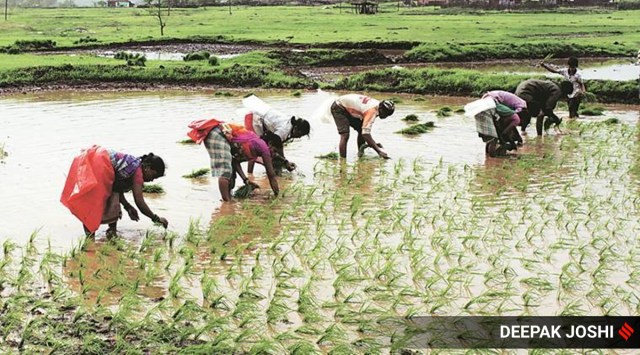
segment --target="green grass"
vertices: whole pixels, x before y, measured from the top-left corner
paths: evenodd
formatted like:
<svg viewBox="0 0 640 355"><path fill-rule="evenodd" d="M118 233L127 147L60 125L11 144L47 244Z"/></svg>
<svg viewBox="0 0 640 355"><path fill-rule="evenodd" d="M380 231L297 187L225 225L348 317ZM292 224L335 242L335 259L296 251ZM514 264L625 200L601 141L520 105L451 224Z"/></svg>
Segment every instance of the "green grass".
<svg viewBox="0 0 640 355"><path fill-rule="evenodd" d="M487 91L499 89L513 92L519 83L532 77L525 75L493 74L487 74L472 70L454 69L447 70L426 68L428 69L399 70L387 69L370 71L349 76L327 86L334 89L360 91L405 92L419 94L435 94L473 96L480 96ZM639 103L637 83L632 81L588 80L586 84L591 92L595 94L600 102Z"/></svg>
<svg viewBox="0 0 640 355"><path fill-rule="evenodd" d="M640 34L633 30L640 11L613 11L609 10L587 11L571 9L572 22L564 21L566 13L543 12L533 13L490 11L442 11L432 8L418 7L397 9L396 3L381 4L381 12L374 17L356 15L347 9L300 6L258 7L232 6L232 15L226 7L215 7L192 9L172 9L163 38L185 38L205 35L213 38L217 36L232 40L284 41L292 43L369 42L423 42L443 45L447 43L500 43L521 44L533 42L557 42L571 44L577 36L581 45L611 45L615 40L628 48L636 48L640 42ZM138 8L116 9L102 8L29 9L25 8L11 8L7 20L0 23L0 45L11 45L17 40L48 39L55 41L58 46L69 46L89 34L102 43L152 40L161 38L156 18L149 16L147 10ZM296 19L292 24L288 19Z"/></svg>

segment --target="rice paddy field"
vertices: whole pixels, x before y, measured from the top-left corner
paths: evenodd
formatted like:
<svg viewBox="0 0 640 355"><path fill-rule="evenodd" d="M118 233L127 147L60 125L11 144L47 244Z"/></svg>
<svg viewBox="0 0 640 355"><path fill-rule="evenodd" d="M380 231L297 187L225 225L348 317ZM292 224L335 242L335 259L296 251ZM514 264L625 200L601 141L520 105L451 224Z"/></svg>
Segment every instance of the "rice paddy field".
<svg viewBox="0 0 640 355"><path fill-rule="evenodd" d="M207 165L205 148L180 143L187 124L197 111L232 117L244 92L225 97L204 93L131 93L127 100L112 94L57 94L7 97L0 99L0 107L15 119L0 116L7 155L0 167L2 194L9 202L0 206L0 241L0 351L34 353L248 353L341 354L428 351L410 348L406 342L412 317L436 315L637 315L639 310L640 154L637 106L604 106L602 114L563 124L564 135L552 134L539 138L531 131L517 155L501 159L486 158L472 121L462 115L458 109L472 98L397 96L398 108L394 117L375 123L372 135L384 145L392 160L380 160L369 150L358 160L354 143L350 144L348 161L316 158L336 150L338 139L334 125L313 113L333 93L307 92L295 96L285 92L266 92L258 94L276 107L310 117L313 134L286 147L287 155L300 166L298 172L281 178L282 192L279 198L270 198L263 170L257 169L256 180L264 187L249 199L220 205L215 179L192 180L181 177ZM122 237L108 242L100 232L96 240L83 240L79 223L56 201L67 167L76 151L89 141L115 143L110 137L119 117L133 108L139 113L129 118L130 132L123 131L118 142L144 154L149 147L162 152L169 164L168 177L159 180L166 193L150 200L151 207L170 220L168 232L151 226L151 222L123 222ZM426 133L411 136L395 133L411 124L400 119L413 113L420 123L435 122ZM26 128L31 136L46 137L38 154L22 152L29 143ZM28 208L15 207L19 197L33 202ZM92 110L80 121L71 119L84 110ZM481 348L480 353L504 352ZM102 131L91 129L102 122Z"/></svg>

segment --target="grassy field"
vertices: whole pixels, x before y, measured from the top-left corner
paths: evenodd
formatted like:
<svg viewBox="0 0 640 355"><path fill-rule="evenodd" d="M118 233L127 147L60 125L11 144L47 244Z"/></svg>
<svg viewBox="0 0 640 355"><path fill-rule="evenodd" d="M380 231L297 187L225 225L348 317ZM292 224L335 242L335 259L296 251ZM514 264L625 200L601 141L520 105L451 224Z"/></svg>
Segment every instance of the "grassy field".
<svg viewBox="0 0 640 355"><path fill-rule="evenodd" d="M599 45L617 44L634 48L640 47L640 34L637 30L637 20L640 16L640 11L584 10L571 9L567 12L519 13L492 12L474 13L441 13L433 8L397 8L394 3L381 6L382 12L374 16L355 15L348 9L333 7L233 7L231 16L227 7L217 7L193 9L174 9L167 19L164 38L183 38L195 36L224 36L233 40L286 41L293 43L322 43L342 41L352 42L371 41L387 42L404 41L434 43L525 43L545 41ZM70 46L79 39L89 35L103 43L161 39L156 17L149 16L147 10L135 8L109 9L105 8L33 9L14 8L10 10L9 20L0 22L0 45L9 45L18 40L49 39L56 41L58 46Z"/></svg>

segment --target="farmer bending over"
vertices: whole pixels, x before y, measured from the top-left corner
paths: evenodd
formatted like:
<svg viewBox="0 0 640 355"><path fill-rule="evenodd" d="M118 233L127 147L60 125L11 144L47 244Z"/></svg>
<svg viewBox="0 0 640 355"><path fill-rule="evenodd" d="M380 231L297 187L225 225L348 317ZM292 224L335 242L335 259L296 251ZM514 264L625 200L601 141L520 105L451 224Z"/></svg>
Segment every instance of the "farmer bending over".
<svg viewBox="0 0 640 355"><path fill-rule="evenodd" d="M284 144L296 138L300 138L310 133L310 125L307 120L293 116L288 116L274 109L270 108L265 112L258 112L258 110L253 110L245 103L245 107L251 111L244 116L244 128L255 133L266 141L271 142L274 160L277 158L283 161L287 170L291 171L295 169L296 165L290 162L285 158L283 150ZM248 161L248 173L253 173L255 161ZM243 103L253 100L260 100L254 96L243 99Z"/></svg>
<svg viewBox="0 0 640 355"><path fill-rule="evenodd" d="M279 195L279 188L272 162L272 157L270 146L253 132L249 131L240 125L228 123L214 119L193 121L188 127L192 129L187 135L198 144L203 142L209 154L212 176L219 177L218 184L223 201L231 201L231 192L235 185L236 174L240 175L245 185L258 186L249 180L241 168L240 163L246 161L257 161L264 164L271 187L275 195Z"/></svg>
<svg viewBox="0 0 640 355"><path fill-rule="evenodd" d="M331 112L340 135L339 151L341 158L346 158L347 146L349 135L350 127L355 129L358 134L357 142L359 149L359 157L363 154L364 150L367 146L372 148L377 152L379 156L385 159L389 159L389 156L381 149L381 145L375 142L371 135L371 129L376 117L383 119L387 118L394 113L395 107L394 103L389 100L379 101L364 95L352 94L348 94L342 96L335 100L331 107Z"/></svg>
<svg viewBox="0 0 640 355"><path fill-rule="evenodd" d="M527 108L527 104L524 100L512 93L500 90L494 90L486 93L482 98L491 97L496 103L496 110L502 121L500 134L507 141L522 144L522 139L517 130L517 126L521 125L521 122L531 119L530 118ZM507 106L505 107L500 107L499 105Z"/></svg>
<svg viewBox="0 0 640 355"><path fill-rule="evenodd" d="M131 219L135 221L139 220L138 211L126 200L124 192L132 191L135 203L140 212L156 223L162 224L165 229L168 225L168 221L152 212L144 200L142 190L144 182L150 182L157 178L164 176L165 165L162 159L152 153L139 157L106 149L97 145L85 150L73 160L60 201L83 223L86 236L93 236L100 224L108 224L107 237L116 236L118 219L122 216L120 205L124 207Z"/></svg>
<svg viewBox="0 0 640 355"><path fill-rule="evenodd" d="M516 89L515 94L526 102L530 118L536 116L536 129L538 136L541 136L543 131L543 121L545 131L554 123L556 128L561 124L562 120L553 112L559 100L565 98L574 90L570 81L562 81L560 86L551 81L533 79L529 79L520 83ZM526 134L526 129L531 120L528 117L521 125L522 134Z"/></svg>

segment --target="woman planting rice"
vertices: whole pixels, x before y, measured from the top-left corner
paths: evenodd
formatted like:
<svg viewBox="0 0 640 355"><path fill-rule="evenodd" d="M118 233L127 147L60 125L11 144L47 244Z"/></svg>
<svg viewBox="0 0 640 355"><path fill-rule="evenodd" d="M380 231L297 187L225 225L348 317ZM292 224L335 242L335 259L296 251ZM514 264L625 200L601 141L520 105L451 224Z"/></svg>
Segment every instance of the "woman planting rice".
<svg viewBox="0 0 640 355"><path fill-rule="evenodd" d="M249 110L244 117L244 125L246 129L255 133L264 139L272 142L271 145L278 151L278 156L283 162L287 170L291 171L296 168L295 164L290 162L285 158L282 145L296 138L300 138L310 133L310 125L307 120L293 116L288 116L276 110L254 95L243 99L243 105ZM254 162L249 161L248 166L248 172L253 174ZM275 160L276 155L272 156Z"/></svg>
<svg viewBox="0 0 640 355"><path fill-rule="evenodd" d="M139 220L138 211L125 199L124 192L132 191L135 203L141 213L148 217L155 223L161 223L165 228L169 225L167 220L153 213L144 200L142 190L144 182L149 182L164 175L165 165L162 159L152 153L139 157L106 149L98 145L85 150L73 160L61 197L61 202L82 222L87 236L93 235L98 228L100 224L108 224L107 237L115 236L117 231L117 222L122 216L120 205L124 207L131 219L135 221Z"/></svg>
<svg viewBox="0 0 640 355"><path fill-rule="evenodd" d="M250 182L242 170L240 163L246 161L256 161L261 163L265 166L271 187L275 195L279 194L279 189L272 161L270 146L253 132L249 131L242 126L212 119L191 122L188 127L192 129L187 135L198 144L203 142L209 154L212 176L219 177L218 182L219 189L223 200L228 202L231 198L231 192L235 184L236 174L240 175L245 184L257 187L254 183Z"/></svg>

